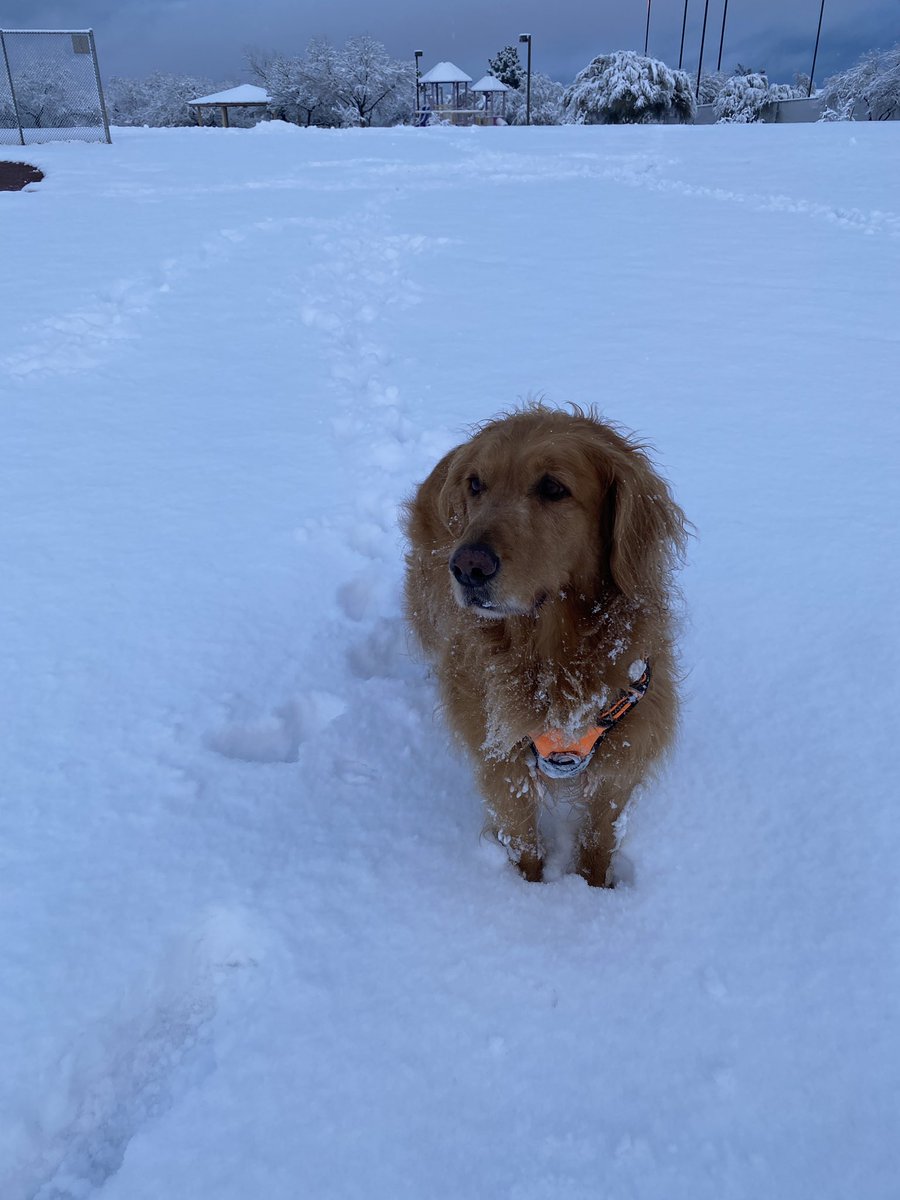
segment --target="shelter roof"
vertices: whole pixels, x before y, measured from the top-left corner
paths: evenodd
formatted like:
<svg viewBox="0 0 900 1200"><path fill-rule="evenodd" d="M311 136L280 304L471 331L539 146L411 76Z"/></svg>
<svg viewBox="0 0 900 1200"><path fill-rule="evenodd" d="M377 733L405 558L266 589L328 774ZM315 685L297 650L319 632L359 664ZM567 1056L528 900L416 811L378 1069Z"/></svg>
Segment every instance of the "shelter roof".
<svg viewBox="0 0 900 1200"><path fill-rule="evenodd" d="M498 78L488 75L486 75L471 87L474 92L498 92L510 91L514 90Z"/></svg>
<svg viewBox="0 0 900 1200"><path fill-rule="evenodd" d="M461 82L472 83L471 77L466 74L452 62L441 62L420 77L420 83L452 83Z"/></svg>
<svg viewBox="0 0 900 1200"><path fill-rule="evenodd" d="M236 87L195 99L189 102L194 105L203 104L215 105L230 104L265 104L269 103L269 97L264 88L248 84L243 84Z"/></svg>

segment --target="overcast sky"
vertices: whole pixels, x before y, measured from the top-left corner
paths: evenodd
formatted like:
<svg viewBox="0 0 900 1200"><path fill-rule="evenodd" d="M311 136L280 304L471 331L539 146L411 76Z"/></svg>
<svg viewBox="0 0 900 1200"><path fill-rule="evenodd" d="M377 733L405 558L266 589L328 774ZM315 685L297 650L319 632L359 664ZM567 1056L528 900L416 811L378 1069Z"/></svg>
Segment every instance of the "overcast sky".
<svg viewBox="0 0 900 1200"><path fill-rule="evenodd" d="M383 0L381 5L355 0L327 4L317 0L0 0L0 20L5 28L94 28L103 75L145 75L156 69L237 82L249 79L243 56L248 47L299 54L312 36L323 36L336 43L365 32L383 41L394 56L406 57L421 48L424 70L441 60L452 60L475 79L485 72L488 58L525 31L533 35L533 67L567 83L596 54L623 48L643 49L647 0L526 0L493 4L488 0L451 0L447 3ZM789 81L796 71L809 72L821 0L729 0L722 68L730 70L738 63L768 70L772 81ZM862 51L900 42L900 0L826 0L817 81L854 61ZM652 0L649 52L675 66L678 62L684 0ZM696 69L705 0L689 0L684 67ZM725 0L710 0L703 68L715 69Z"/></svg>

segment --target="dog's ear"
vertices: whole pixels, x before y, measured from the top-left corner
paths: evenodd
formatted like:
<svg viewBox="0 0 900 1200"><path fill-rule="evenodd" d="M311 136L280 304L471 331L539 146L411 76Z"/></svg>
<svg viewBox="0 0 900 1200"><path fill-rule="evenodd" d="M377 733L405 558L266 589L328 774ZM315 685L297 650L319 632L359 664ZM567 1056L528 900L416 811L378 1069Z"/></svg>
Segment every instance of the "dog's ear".
<svg viewBox="0 0 900 1200"><path fill-rule="evenodd" d="M456 494L458 490L454 470L461 447L456 447L441 459L404 507L405 527L408 536L413 542L438 544L446 541L448 532L452 532L458 521Z"/></svg>
<svg viewBox="0 0 900 1200"><path fill-rule="evenodd" d="M643 449L622 439L623 444L612 448L605 457L605 465L610 474L606 505L606 521L609 539L609 571L615 586L629 599L650 603L662 600L668 585L670 573L684 553L687 534L684 514L674 500L667 484L654 469Z"/></svg>

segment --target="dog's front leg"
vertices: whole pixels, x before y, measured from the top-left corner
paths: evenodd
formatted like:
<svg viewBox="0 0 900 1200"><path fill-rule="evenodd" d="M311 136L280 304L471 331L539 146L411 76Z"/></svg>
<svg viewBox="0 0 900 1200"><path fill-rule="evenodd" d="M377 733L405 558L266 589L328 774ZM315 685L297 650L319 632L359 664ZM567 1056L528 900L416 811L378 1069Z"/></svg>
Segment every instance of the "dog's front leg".
<svg viewBox="0 0 900 1200"><path fill-rule="evenodd" d="M634 784L599 778L588 783L581 805L583 816L578 842L576 869L591 887L613 887L615 882L612 876L612 859L618 843L616 823L626 807Z"/></svg>
<svg viewBox="0 0 900 1200"><path fill-rule="evenodd" d="M479 768L479 778L487 813L486 832L492 835L506 848L509 858L528 882L541 882L543 872L543 850L541 845L538 824L540 801L537 782L524 757L520 758L482 762Z"/></svg>

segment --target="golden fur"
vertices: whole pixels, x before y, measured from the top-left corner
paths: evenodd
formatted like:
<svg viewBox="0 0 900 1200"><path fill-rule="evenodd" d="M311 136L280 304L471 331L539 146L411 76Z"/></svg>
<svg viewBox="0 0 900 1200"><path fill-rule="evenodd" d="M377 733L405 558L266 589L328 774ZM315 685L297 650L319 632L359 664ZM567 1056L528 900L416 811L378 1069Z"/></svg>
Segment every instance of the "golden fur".
<svg viewBox="0 0 900 1200"><path fill-rule="evenodd" d="M677 708L670 576L684 548L685 518L641 446L592 414L563 412L535 405L488 423L440 461L405 508L407 537L406 614L417 639L434 664L448 721L473 758L487 809L487 824L527 880L541 880L544 854L539 825L540 804L573 792L582 817L575 868L593 885L610 884L616 822L633 792L672 740ZM537 772L529 735L555 727L579 736L629 683L629 671L639 659L652 662L652 680L647 694L601 744L586 771L571 782L546 779Z"/></svg>

